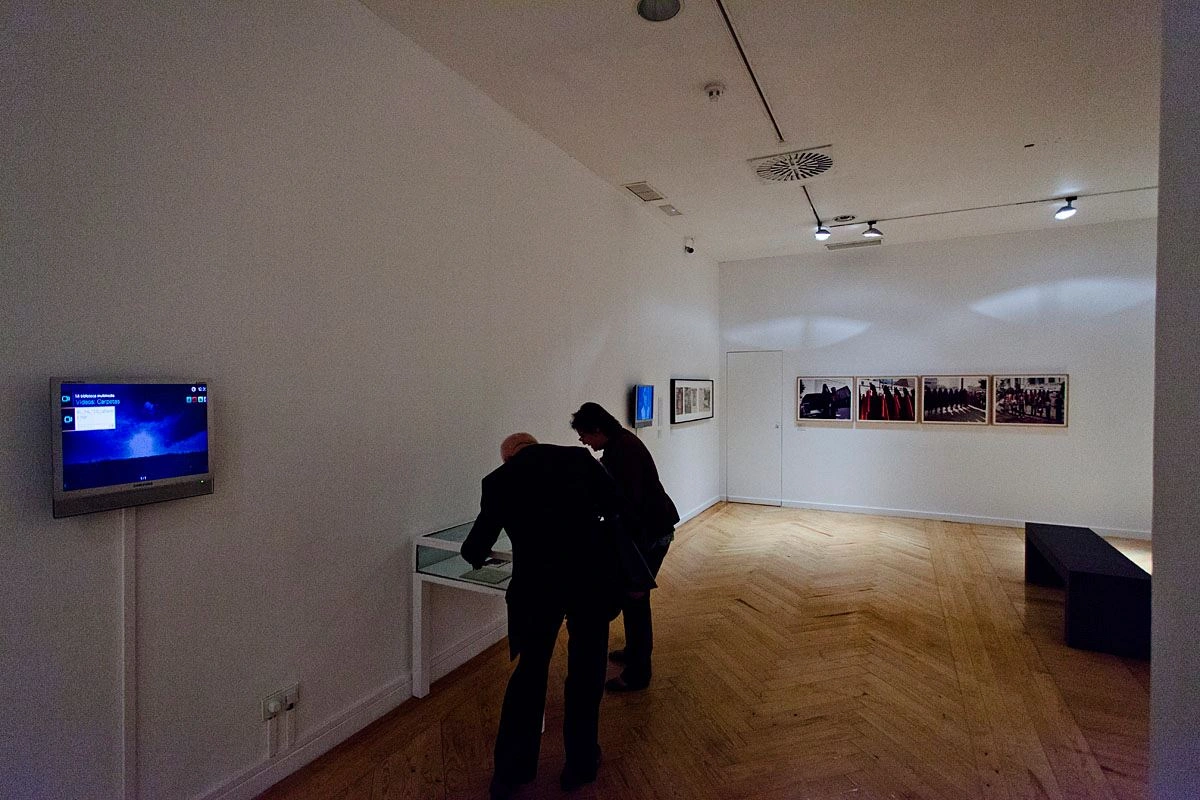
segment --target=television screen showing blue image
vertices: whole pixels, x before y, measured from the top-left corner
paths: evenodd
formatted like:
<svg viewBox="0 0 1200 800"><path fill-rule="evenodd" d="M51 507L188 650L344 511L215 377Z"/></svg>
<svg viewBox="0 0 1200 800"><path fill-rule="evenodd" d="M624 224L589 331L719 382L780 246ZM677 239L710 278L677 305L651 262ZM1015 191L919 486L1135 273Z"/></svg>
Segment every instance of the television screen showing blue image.
<svg viewBox="0 0 1200 800"><path fill-rule="evenodd" d="M632 394L632 413L633 427L638 428L653 425L654 393L654 385L635 385Z"/></svg>
<svg viewBox="0 0 1200 800"><path fill-rule="evenodd" d="M54 517L59 517L212 493L213 485L210 458L210 395L207 381L148 380L130 381L106 380L56 380L51 385L54 432Z"/></svg>

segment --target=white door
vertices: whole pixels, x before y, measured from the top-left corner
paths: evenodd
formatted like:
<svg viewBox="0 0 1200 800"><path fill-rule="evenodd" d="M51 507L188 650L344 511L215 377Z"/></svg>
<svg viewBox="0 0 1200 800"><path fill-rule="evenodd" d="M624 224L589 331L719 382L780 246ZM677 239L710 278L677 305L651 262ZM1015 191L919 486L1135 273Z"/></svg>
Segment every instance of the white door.
<svg viewBox="0 0 1200 800"><path fill-rule="evenodd" d="M729 501L781 506L782 502L782 432L781 428L782 400L782 355L780 351L727 352L727 442L726 455L727 497Z"/></svg>

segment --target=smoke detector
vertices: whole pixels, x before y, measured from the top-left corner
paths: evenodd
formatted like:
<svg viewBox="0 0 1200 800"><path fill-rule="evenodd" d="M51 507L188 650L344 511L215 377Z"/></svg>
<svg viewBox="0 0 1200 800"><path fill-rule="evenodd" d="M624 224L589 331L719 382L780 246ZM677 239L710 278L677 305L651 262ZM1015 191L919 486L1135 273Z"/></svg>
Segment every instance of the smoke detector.
<svg viewBox="0 0 1200 800"><path fill-rule="evenodd" d="M810 148L752 159L750 163L758 179L764 183L798 182L805 183L829 173L834 166L834 161L829 152L830 144L820 147Z"/></svg>
<svg viewBox="0 0 1200 800"><path fill-rule="evenodd" d="M714 81L705 85L704 90L705 94L710 102L717 102L726 90L725 85L718 81Z"/></svg>

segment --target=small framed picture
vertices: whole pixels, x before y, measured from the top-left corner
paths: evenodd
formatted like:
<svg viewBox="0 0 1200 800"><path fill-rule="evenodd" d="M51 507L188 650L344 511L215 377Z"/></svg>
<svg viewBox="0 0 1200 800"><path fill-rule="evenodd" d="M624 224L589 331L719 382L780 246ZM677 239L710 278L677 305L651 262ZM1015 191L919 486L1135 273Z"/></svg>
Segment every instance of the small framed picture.
<svg viewBox="0 0 1200 800"><path fill-rule="evenodd" d="M952 375L948 376L922 376L922 391L921 419L922 423L947 424L987 425L990 417L991 397L989 390L989 375Z"/></svg>
<svg viewBox="0 0 1200 800"><path fill-rule="evenodd" d="M993 423L997 425L1009 425L1066 427L1068 404L1068 376L1064 374L1038 375L996 375L992 377L992 391L994 403Z"/></svg>
<svg viewBox="0 0 1200 800"><path fill-rule="evenodd" d="M916 393L917 380L915 376L893 377L857 377L858 391L858 420L864 422L903 423L915 423L917 402Z"/></svg>
<svg viewBox="0 0 1200 800"><path fill-rule="evenodd" d="M712 418L714 414L714 398L713 379L671 379L671 424L675 424Z"/></svg>
<svg viewBox="0 0 1200 800"><path fill-rule="evenodd" d="M796 382L796 414L798 422L820 421L825 422L853 424L853 385L854 381L852 377L810 377L800 376Z"/></svg>

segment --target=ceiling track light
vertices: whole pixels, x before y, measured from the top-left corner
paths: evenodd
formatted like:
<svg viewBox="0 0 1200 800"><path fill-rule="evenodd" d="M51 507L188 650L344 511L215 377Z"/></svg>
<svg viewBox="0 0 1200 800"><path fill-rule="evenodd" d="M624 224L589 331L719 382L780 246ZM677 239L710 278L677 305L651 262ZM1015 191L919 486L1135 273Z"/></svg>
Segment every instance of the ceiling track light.
<svg viewBox="0 0 1200 800"><path fill-rule="evenodd" d="M1054 215L1055 220L1064 220L1074 216L1077 210L1072 203L1079 198L1076 196L1065 197L1066 204L1057 210Z"/></svg>
<svg viewBox="0 0 1200 800"><path fill-rule="evenodd" d="M868 221L868 228L861 234L866 238L883 238L883 232L876 227L876 221Z"/></svg>
<svg viewBox="0 0 1200 800"><path fill-rule="evenodd" d="M802 188L808 201L817 226L813 237L818 241L824 241L830 238L832 232L822 222L819 215L816 210L806 185L802 184Z"/></svg>

